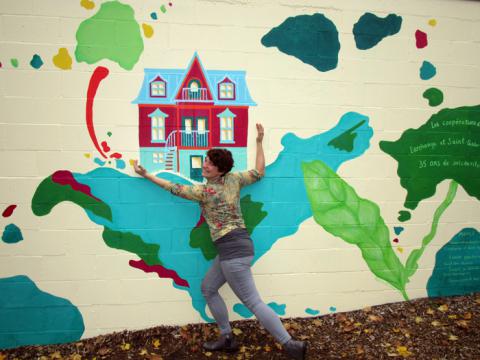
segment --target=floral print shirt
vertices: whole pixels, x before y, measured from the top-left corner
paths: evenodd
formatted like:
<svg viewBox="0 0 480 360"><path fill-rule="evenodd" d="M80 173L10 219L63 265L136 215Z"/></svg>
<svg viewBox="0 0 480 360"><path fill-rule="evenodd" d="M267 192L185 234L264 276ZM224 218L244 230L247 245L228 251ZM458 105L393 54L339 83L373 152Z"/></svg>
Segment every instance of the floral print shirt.
<svg viewBox="0 0 480 360"><path fill-rule="evenodd" d="M186 199L199 202L203 215L210 230L211 236L214 241L220 238L236 228L245 228L245 224L242 215L240 207L240 189L261 179L261 176L257 170L253 169L248 171L230 173L212 180L208 180L206 184L196 185L185 185L172 183L167 189L173 194Z"/></svg>

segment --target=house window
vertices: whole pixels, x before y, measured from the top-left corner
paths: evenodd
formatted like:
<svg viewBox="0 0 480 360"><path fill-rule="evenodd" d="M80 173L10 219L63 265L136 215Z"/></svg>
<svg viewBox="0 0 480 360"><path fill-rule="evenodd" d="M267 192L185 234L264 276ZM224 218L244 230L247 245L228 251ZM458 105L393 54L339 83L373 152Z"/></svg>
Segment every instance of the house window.
<svg viewBox="0 0 480 360"><path fill-rule="evenodd" d="M166 83L162 78L158 76L150 83L150 96L153 97L166 97Z"/></svg>
<svg viewBox="0 0 480 360"><path fill-rule="evenodd" d="M198 134L205 134L206 128L206 119L204 118L198 118L197 121L197 126Z"/></svg>
<svg viewBox="0 0 480 360"><path fill-rule="evenodd" d="M227 108L223 112L217 115L220 119L220 143L234 143L234 118L237 116Z"/></svg>
<svg viewBox="0 0 480 360"><path fill-rule="evenodd" d="M152 141L155 142L161 141L165 141L165 117L158 116L154 116L150 119L152 119Z"/></svg>
<svg viewBox="0 0 480 360"><path fill-rule="evenodd" d="M187 134L191 134L192 130L192 119L190 118L186 118L184 121L185 127L185 133Z"/></svg>
<svg viewBox="0 0 480 360"><path fill-rule="evenodd" d="M200 91L201 85L199 81L197 80L191 80L188 86L189 98L192 99L199 99L200 97Z"/></svg>
<svg viewBox="0 0 480 360"><path fill-rule="evenodd" d="M234 99L235 97L235 86L232 82L226 81L219 84L219 99Z"/></svg>
<svg viewBox="0 0 480 360"><path fill-rule="evenodd" d="M153 163L156 164L160 164L164 163L164 153L162 152L154 152L153 155Z"/></svg>
<svg viewBox="0 0 480 360"><path fill-rule="evenodd" d="M151 142L165 142L165 126L166 118L169 116L158 108L147 116L151 118Z"/></svg>

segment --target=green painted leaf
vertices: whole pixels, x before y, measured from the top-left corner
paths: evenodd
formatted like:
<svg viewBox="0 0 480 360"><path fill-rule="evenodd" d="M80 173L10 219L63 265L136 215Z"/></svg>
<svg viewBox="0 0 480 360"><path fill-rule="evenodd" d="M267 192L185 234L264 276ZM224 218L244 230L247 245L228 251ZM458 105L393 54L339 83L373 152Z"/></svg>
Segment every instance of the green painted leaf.
<svg viewBox="0 0 480 360"><path fill-rule="evenodd" d="M389 237L389 230L380 214L380 208L373 202L359 197L353 188L349 185L324 163L317 160L309 163L302 163L302 167L306 189L315 221L331 234L351 244L358 246L367 265L374 274L402 292L405 297L404 267L392 249Z"/></svg>

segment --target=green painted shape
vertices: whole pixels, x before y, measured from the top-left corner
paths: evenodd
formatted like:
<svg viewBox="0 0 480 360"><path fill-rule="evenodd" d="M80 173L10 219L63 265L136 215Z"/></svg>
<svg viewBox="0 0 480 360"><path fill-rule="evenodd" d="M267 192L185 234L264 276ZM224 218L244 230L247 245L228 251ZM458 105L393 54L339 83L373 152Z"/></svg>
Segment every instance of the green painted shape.
<svg viewBox="0 0 480 360"><path fill-rule="evenodd" d="M9 60L11 61L10 62L13 67L16 68L19 66L19 62L18 59L14 58L13 58Z"/></svg>
<svg viewBox="0 0 480 360"><path fill-rule="evenodd" d="M338 63L338 55L340 47L338 32L334 23L322 14L317 13L312 15L302 15L287 18L283 23L269 31L261 40L262 45L269 47L275 46L282 52L286 54L291 55L308 64L313 66L320 71L328 71L336 68Z"/></svg>
<svg viewBox="0 0 480 360"><path fill-rule="evenodd" d="M318 160L308 163L301 163L307 195L310 202L314 220L328 232L340 238L348 243L356 245L360 249L363 258L374 275L390 284L401 292L407 300L408 296L405 291L404 266L399 260L391 246L389 230L382 217L378 205L369 200L360 198L352 187L340 177L322 161Z"/></svg>
<svg viewBox="0 0 480 360"><path fill-rule="evenodd" d="M159 265L163 265L159 259L159 255L160 246L157 244L146 244L141 237L130 232L115 231L105 226L102 236L106 245L112 248L123 250L137 254L148 266Z"/></svg>
<svg viewBox="0 0 480 360"><path fill-rule="evenodd" d="M411 216L411 213L409 211L401 210L400 212L399 210L399 215L397 219L401 222L404 222L410 220Z"/></svg>
<svg viewBox="0 0 480 360"><path fill-rule="evenodd" d="M31 207L34 214L38 216L43 216L49 214L56 205L64 201L69 201L76 204L85 210L91 211L94 214L110 221L112 220L112 214L111 209L108 205L101 201L98 201L87 195L79 191L73 190L70 185L61 185L53 181L51 175L43 180L37 188L32 199Z"/></svg>
<svg viewBox="0 0 480 360"><path fill-rule="evenodd" d="M443 101L443 92L437 88L428 88L423 94L423 98L427 99L429 103L429 107L430 106L434 107L440 105Z"/></svg>
<svg viewBox="0 0 480 360"><path fill-rule="evenodd" d="M422 244L420 248L412 251L409 256L406 263L405 268L406 278L408 283L408 278L412 276L418 269L418 261L423 254L427 246L433 239L436 233L438 226L439 220L444 212L450 205L453 201L457 191L458 185L455 181L452 181L447 194L446 197L435 211L432 223L430 232L422 239Z"/></svg>
<svg viewBox="0 0 480 360"><path fill-rule="evenodd" d="M365 119L347 130L327 143L328 145L338 149L350 152L353 150L354 144L354 140L357 135L354 131L365 123Z"/></svg>
<svg viewBox="0 0 480 360"><path fill-rule="evenodd" d="M193 229L190 234L190 246L193 248L200 248L205 259L210 260L215 258L218 253L212 240L208 226L204 221L200 226ZM245 225L248 233L251 234L256 226L267 216L267 212L262 211L263 204L259 202L255 202L251 200L251 195L245 195L240 201L241 210Z"/></svg>
<svg viewBox="0 0 480 360"><path fill-rule="evenodd" d="M134 10L129 6L116 1L110 1L102 4L98 12L92 17L87 19L80 24L76 34L77 44L75 52L75 57L78 62L85 62L89 64L94 64L103 59L108 59L115 62L124 69L131 70L138 61L144 48L140 27L134 17Z"/></svg>
<svg viewBox="0 0 480 360"><path fill-rule="evenodd" d="M415 209L421 201L434 195L438 184L447 179L453 180L463 187L468 194L480 200L480 105L441 110L435 114L423 125L417 129L407 129L397 141L381 141L379 145L382 150L398 161L398 174L401 179L401 186L407 190L407 195L404 206L408 209Z"/></svg>

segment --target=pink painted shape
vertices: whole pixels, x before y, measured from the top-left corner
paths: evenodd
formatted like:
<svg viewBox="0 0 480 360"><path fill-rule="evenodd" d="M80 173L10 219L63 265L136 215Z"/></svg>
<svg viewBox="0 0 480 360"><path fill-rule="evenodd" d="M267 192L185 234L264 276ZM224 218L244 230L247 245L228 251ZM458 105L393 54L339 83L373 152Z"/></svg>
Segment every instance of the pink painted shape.
<svg viewBox="0 0 480 360"><path fill-rule="evenodd" d="M416 47L420 49L421 48L425 48L428 44L427 34L424 32L420 30L417 30L415 33L416 43Z"/></svg>
<svg viewBox="0 0 480 360"><path fill-rule="evenodd" d="M122 158L122 154L116 152L112 154L111 153L110 158L120 159Z"/></svg>
<svg viewBox="0 0 480 360"><path fill-rule="evenodd" d="M81 192L94 199L101 202L101 200L91 194L91 191L89 186L79 183L75 179L70 171L64 170L60 170L55 172L52 176L52 180L56 183L62 185L70 185L73 190Z"/></svg>
<svg viewBox="0 0 480 360"><path fill-rule="evenodd" d="M3 211L2 216L5 217L10 217L17 206L18 205L11 204L13 205L10 205Z"/></svg>
<svg viewBox="0 0 480 360"><path fill-rule="evenodd" d="M150 266L142 260L134 261L136 260L130 260L129 265L133 267L141 270L147 273L151 273L153 272L157 273L160 278L171 278L174 282L176 284L180 286L186 287L190 287L187 281L179 277L177 273L173 270L167 269L161 265L156 265Z"/></svg>
<svg viewBox="0 0 480 360"><path fill-rule="evenodd" d="M98 143L95 132L94 128L93 119L93 105L95 96L98 88L101 81L109 75L109 71L106 67L98 66L94 71L90 79L87 91L86 112L86 122L88 131L94 145L101 155L105 158L108 158L103 152Z"/></svg>

